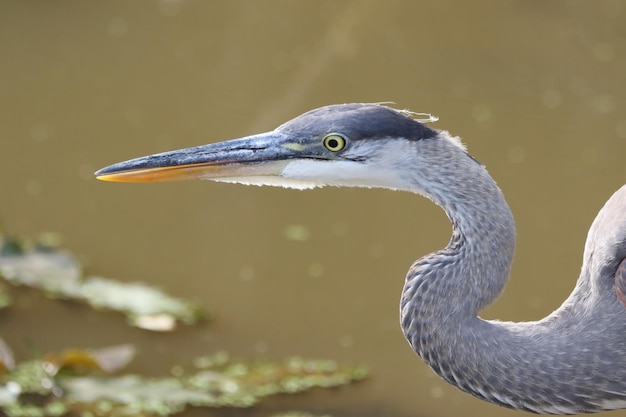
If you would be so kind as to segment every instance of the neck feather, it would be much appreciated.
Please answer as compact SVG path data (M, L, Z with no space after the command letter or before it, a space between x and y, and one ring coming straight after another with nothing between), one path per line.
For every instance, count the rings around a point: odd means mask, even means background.
M515 228L511 212L500 190L483 167L457 147L452 147L445 141L430 143L419 151L420 156L432 152L436 155L434 164L412 170L413 180L406 182L419 185L410 190L427 196L444 209L451 221L453 228L452 238L445 248L417 260L408 273L401 301L401 323L405 336L413 348L436 373L462 390L486 400L506 407L541 413L568 414L626 407L626 360L614 344L613 332L604 332L605 328L617 326L626 333L626 319L616 324L612 313L601 306L591 312L573 308L584 296L585 283L590 279L588 270L583 270L578 287L562 307L540 322L515 323L483 320L476 315L502 292L508 278L514 252ZM621 364L616 368L611 366L616 360Z

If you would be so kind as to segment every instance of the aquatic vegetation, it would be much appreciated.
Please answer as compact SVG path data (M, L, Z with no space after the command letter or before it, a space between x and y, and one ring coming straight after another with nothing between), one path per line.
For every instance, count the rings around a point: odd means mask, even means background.
M27 245L16 239L10 239L0 236L0 276L12 284L25 286L43 291L48 297L85 302L94 308L123 312L131 325L153 331L172 331L178 322L193 324L207 317L206 311L194 303L171 296L158 289L143 283L133 282L121 282L102 277L84 276L81 265L71 253L49 244L41 244ZM9 303L9 297L0 290L0 307Z
M150 377L122 372L136 354L134 346L127 344L97 349L70 348L28 360L16 360L9 346L0 338L0 411L9 417L46 417L65 416L106 417L145 417L168 416L192 407L251 407L268 396L303 392L311 389L339 387L364 378L367 372L363 367L341 366L331 360L312 360L295 357L277 362L233 359L225 351L197 358L186 369L180 365L174 366L168 376ZM45 239L47 243L26 244L21 241L0 237L0 276L11 284L39 290L52 299L80 301L98 309L123 312L131 325L151 330L173 330L177 322L193 324L206 317L206 312L195 304L167 295L162 291L143 283L124 283L100 277L84 276L81 266L70 252L57 248L57 239ZM9 294L0 286L0 307L11 307ZM293 411L275 417L328 417Z
M245 361L232 359L227 353L223 352L195 359L191 372L184 371L182 367L176 366L173 375L155 378L131 374L113 375L133 359L134 350L129 344L97 350L84 350L74 349L55 354L48 354L45 358L21 362L0 377L0 407L10 417L79 415L123 417L130 416L148 417L173 415L189 407L251 407L269 395L301 392L315 388L327 388L341 386L364 378L367 372L361 367L342 367L332 361L291 358L281 362Z

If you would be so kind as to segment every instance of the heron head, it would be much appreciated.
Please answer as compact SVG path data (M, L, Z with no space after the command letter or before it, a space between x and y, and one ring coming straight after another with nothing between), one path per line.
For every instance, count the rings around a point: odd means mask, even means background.
M327 106L312 110L289 121L269 132L221 142L141 157L109 166L96 172L96 178L107 181L130 182L151 182L190 179L208 179L216 181L261 185L271 185L302 189L327 185L395 188L402 188L401 168L410 163L406 150L418 141L424 141L439 137L439 132L414 119L412 113L398 110L379 104L345 104Z

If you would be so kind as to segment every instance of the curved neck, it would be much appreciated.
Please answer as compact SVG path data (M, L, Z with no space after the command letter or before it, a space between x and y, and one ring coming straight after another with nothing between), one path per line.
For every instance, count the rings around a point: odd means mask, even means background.
M448 156L437 163L435 169L428 167L413 172L415 178L409 183L418 185L408 190L424 195L443 208L452 224L452 237L447 246L416 261L409 270L402 303L409 304L417 301L416 297L423 295L428 299L418 301L420 308L429 310L427 314L456 321L469 317L475 317L478 312L499 296L507 282L515 248L515 225L512 213L501 191L484 167L460 149L445 140L418 151L422 154L434 149L431 153ZM428 298L429 293L435 295L434 287L446 296L447 303L442 303L438 297Z
M477 318L477 313L499 295L507 282L514 252L515 228L511 212L500 190L484 168L470 157L452 149L444 149L452 153L449 161L438 162L436 168L414 169L413 183L418 185L410 190L428 197L443 208L452 222L453 231L451 240L445 248L417 260L411 267L407 276L401 303L401 322L403 331L411 346L433 370L446 380L461 389L483 399L506 407L542 413L574 413L596 411L626 406L626 360L618 359L611 349L613 331L598 333L597 328L618 327L626 332L624 321L612 324L606 309L581 311L571 308L581 296L581 284L560 309L542 321L523 323L488 321ZM625 367L596 369L602 357L620 361ZM583 271L579 283L589 280L588 271ZM601 402L595 400L600 385L603 389Z

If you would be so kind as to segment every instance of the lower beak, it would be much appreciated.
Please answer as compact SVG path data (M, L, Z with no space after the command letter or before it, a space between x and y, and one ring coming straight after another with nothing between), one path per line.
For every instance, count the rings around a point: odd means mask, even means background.
M295 157L299 146L290 136L273 131L267 133L211 144L167 152L138 158L114 164L99 170L95 174L98 180L118 182L157 182L192 179L210 179L269 176L278 176L289 162Z

